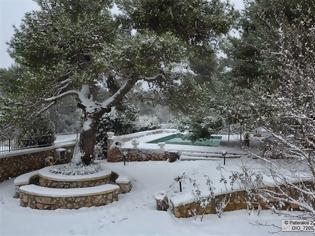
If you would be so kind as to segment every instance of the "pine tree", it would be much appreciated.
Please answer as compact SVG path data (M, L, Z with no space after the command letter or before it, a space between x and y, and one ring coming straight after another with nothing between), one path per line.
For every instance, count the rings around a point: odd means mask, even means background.
M41 10L26 14L20 29L15 29L15 34L10 43L10 54L23 69L23 74L19 79L19 93L12 96L16 106L11 109L11 114L22 119L30 119L48 109L61 99L67 96L74 96L78 102L78 107L84 112L84 122L79 142L80 152L75 154L86 164L90 163L94 156L94 148L96 141L96 128L102 115L110 112L112 107L122 102L125 96L140 79L161 85L165 85L167 81L173 77L173 68L180 63L186 63L190 59L188 54L193 46L206 44L214 36L227 32L233 19L233 11L228 5L222 4L218 1L209 1L200 0L185 4L178 1L117 1L118 5L124 13L124 17L113 17L110 10L114 3L109 0L97 0L93 1L83 0L37 0Z

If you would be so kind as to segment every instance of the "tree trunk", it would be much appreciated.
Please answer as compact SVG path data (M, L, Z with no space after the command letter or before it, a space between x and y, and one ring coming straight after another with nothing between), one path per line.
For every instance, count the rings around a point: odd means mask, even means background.
M87 130L85 126L90 125L86 123L90 121L88 120L84 122L85 124L80 134L80 137L79 144L81 155L82 153L81 159L84 164L87 165L91 164L94 158L94 150L96 143L96 122L92 120L91 121L90 126L89 130L88 128Z
M94 99L96 96L96 90L94 85L82 85L79 95L80 103L78 103L78 107L81 108L84 113L84 119L83 128L80 134L79 147L80 153L75 153L74 158L80 156L82 161L85 165L89 165L93 160L95 156L96 135L97 127L98 123L101 118L106 112L110 112L113 105L117 105L121 101L128 91L130 91L134 85L138 80L137 78L132 78L127 80L125 84L120 87L112 96L108 98L107 102L102 102L106 104L102 106L97 105ZM91 108L96 107L92 111Z
M85 165L89 165L94 160L95 156L96 135L97 129L97 125L98 125L101 118L106 112L110 112L111 108L107 109L104 109L100 111L90 114L92 113L86 113L85 116L85 120L83 124L83 128L80 134L79 144L81 155L81 160Z

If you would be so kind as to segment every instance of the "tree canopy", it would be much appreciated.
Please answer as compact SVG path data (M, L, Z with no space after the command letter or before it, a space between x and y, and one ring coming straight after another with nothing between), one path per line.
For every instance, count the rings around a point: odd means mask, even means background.
M48 109L65 96L74 96L78 102L78 106L84 113L84 124L80 139L80 151L77 155L83 157L84 162L88 164L93 156L93 150L95 143L95 130L100 118L114 106L122 102L126 95L138 81L142 80L162 86L167 84L166 81L184 76L175 69L182 65L189 66L192 53L197 52L196 48L203 47L210 52L212 40L228 31L236 15L231 6L216 0L210 1L201 0L195 1L132 1L122 0L115 2L124 15L114 16L111 11L114 2L109 0L98 0L94 1L82 0L71 1L65 0L37 0L40 10L26 14L20 27L15 29L15 33L10 43L10 54L21 68L23 72L18 79L19 84L18 93L11 94L10 99L15 103L10 112L11 118L17 116L21 119L28 120Z

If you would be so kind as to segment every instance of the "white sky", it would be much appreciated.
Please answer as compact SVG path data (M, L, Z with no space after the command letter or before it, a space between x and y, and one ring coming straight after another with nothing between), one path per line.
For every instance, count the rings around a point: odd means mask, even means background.
M14 62L7 53L8 47L7 43L11 38L14 32L13 25L19 26L23 17L26 12L38 9L37 4L32 0L0 0L0 68L8 67ZM229 0L234 4L236 9L243 9L244 7L243 0Z

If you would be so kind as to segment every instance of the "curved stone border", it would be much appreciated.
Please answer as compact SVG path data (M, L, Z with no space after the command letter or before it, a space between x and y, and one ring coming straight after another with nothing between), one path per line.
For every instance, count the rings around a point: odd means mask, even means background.
M110 183L112 178L112 172L108 169L105 166L103 170L98 172L94 174L84 175L78 175L72 176L56 174L50 172L51 169L57 167L55 166L51 166L42 169L38 171L39 179L39 185L43 187L58 188L76 188L91 187Z
M17 198L19 197L19 188L22 186L30 184L34 184L38 183L38 171L33 171L21 175L15 178L14 182L15 188L15 193L14 197Z
M57 209L76 209L84 207L88 207L105 205L113 202L118 200L119 186L111 184L106 184L93 187L80 188L72 189L64 189L50 188L34 185L26 185L20 187L20 205L24 207L29 207L35 209L50 209L48 210Z

